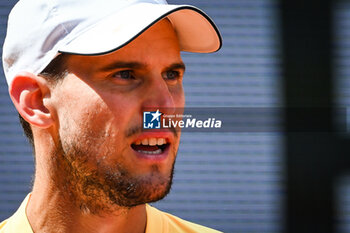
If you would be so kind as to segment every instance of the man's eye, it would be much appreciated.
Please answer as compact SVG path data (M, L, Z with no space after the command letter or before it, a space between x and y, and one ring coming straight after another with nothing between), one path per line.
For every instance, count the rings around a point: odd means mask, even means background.
M177 71L168 71L165 73L165 77L164 78L168 80L176 80L180 77L180 73Z
M132 71L128 70L123 70L125 71L120 71L114 74L113 77L113 78L117 78L125 80L134 79L134 77L132 73Z

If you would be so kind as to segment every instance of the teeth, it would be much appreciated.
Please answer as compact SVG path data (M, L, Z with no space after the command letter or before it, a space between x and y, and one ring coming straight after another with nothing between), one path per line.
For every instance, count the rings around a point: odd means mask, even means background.
M157 145L157 139L155 138L150 138L149 140L149 144L150 146L154 146Z
M157 141L157 145L161 145L165 144L165 139L163 138L158 138Z
M166 144L166 139L164 138L146 138L141 141L142 140L138 140L133 144L138 145L146 145L153 146L158 145L160 146Z
M138 152L146 154L161 154L162 152L162 150L160 149L158 149L154 151L148 151L138 150Z

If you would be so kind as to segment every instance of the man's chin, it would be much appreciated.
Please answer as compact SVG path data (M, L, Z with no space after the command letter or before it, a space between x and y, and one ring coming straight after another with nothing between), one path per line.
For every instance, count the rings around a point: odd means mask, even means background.
M150 177L144 177L135 182L130 183L130 187L125 190L129 190L126 192L121 191L118 186L118 192L119 198L119 202L123 199L122 203L114 203L126 207L132 207L146 203L150 203L158 201L162 199L168 195L171 189L172 181L172 172L168 177L155 176L154 174Z
M153 187L146 190L148 191L143 192L143 195L138 197L132 197L134 198L126 197L128 198L126 202L127 202L125 207L133 207L144 204L149 203L156 202L164 198L169 194L170 190L170 184L169 186L165 188L163 187Z
M170 192L172 181L172 174L166 177L160 176L155 176L153 173L152 177L144 177L141 179L133 178L119 179L117 180L115 176L106 176L104 182L93 182L88 175L84 181L81 186L81 192L74 188L78 202L76 203L82 210L81 206L87 212L94 214L112 213L121 209L122 208L131 208L140 205L157 201L162 199ZM96 178L95 176L91 178Z

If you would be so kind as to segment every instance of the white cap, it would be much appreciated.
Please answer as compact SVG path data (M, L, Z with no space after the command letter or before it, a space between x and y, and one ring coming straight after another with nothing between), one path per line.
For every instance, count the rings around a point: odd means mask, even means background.
M85 55L102 55L116 50L124 46L161 19L166 17L170 20L179 39L181 51L205 53L214 52L220 49L222 42L219 31L211 19L203 12L195 7L187 5L168 5L165 0L20 0L11 11L8 22L7 34L3 48L3 65L8 85L18 72L25 71L38 74L60 53L67 53Z

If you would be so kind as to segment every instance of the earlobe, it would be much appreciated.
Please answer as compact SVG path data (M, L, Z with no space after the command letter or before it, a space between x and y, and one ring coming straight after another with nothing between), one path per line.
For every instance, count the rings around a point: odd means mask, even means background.
M9 87L9 93L12 100L16 108L19 113L25 120L31 124L41 128L47 128L51 126L53 122L50 112L44 103L44 98L50 97L50 90L45 79L41 77L28 72L21 72L15 76L12 82Z

